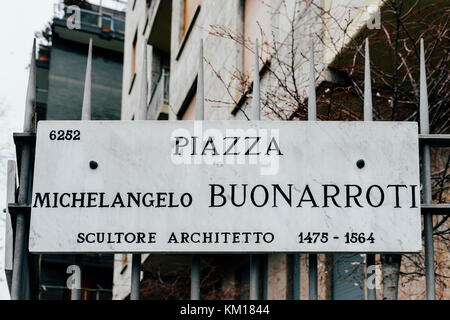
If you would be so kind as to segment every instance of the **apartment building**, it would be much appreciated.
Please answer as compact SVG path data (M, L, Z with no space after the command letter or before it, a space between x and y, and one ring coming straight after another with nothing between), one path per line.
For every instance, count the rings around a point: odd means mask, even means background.
M252 80L254 72L254 41L259 38L261 88L263 99L262 119L306 119L301 110L293 111L284 96L290 87L301 100L307 96L309 73L310 42L314 41L314 49L317 90L326 90L327 84L340 81L340 74L333 70L332 63L345 45L355 37L360 37L382 1L357 1L327 0L323 1L275 0L268 1L256 0L129 0L128 5L125 32L121 120L135 120L140 98L144 47L146 47L148 77L147 120L186 120L195 118L197 75L201 39L204 49L205 120L238 120L250 118L247 110L252 98ZM364 299L366 295L365 276L365 254L318 254L319 299ZM190 255L142 255L141 299L189 298ZM202 277L208 277L202 284L201 299L217 298L248 299L249 273L249 255L201 255ZM300 254L300 260L289 254L269 254L261 256L260 273L260 297L264 299L293 299L293 286L300 286L300 299L308 299L308 254ZM115 254L113 299L126 299L130 292L131 256L126 254ZM289 55L294 57L288 72L279 62ZM267 99L274 99L281 109L273 109ZM278 58L271 55L273 48L278 45ZM298 271L299 281L293 281ZM343 30L344 21L348 22Z

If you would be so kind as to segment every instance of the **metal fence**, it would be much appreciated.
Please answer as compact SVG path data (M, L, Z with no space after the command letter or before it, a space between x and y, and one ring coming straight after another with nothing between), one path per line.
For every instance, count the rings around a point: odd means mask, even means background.
M24 133L14 134L18 166L19 186L15 203L8 204L9 211L12 216L15 227L15 238L12 289L12 298L16 300L26 299L29 291L29 273L27 261L29 254L26 241L29 230L29 221L31 193L31 178L33 171L34 147L36 127L34 102L36 97L35 72L35 46L34 44L25 112ZM423 41L421 40L420 75L420 130L419 141L421 148L423 200L421 206L421 212L424 216L424 240L426 275L426 297L430 300L435 299L435 275L432 215L450 215L450 204L432 204L430 157L430 148L435 146L444 147L450 147L450 134L429 134L429 114L424 51ZM308 121L315 121L317 112L315 89L314 58L314 47L311 41L310 56L310 63L308 109ZM364 105L364 121L372 121L372 95L370 83L369 45L366 41ZM147 117L148 103L147 52L144 44L143 64L141 90L138 115L137 119L143 120ZM201 121L204 117L204 87L203 58L203 42L200 46L200 56L197 83L196 119ZM258 70L258 47L256 43L255 58L255 71L253 89L252 112L252 120L260 120L260 82ZM250 299L259 299L259 273L260 255L250 255ZM141 255L133 253L132 266L131 289L131 299L135 300L139 299L140 289ZM317 299L318 286L317 271L317 254L309 254L309 300ZM191 273L191 299L200 299L200 255L193 255ZM85 97L83 101L83 120L90 120L90 101L91 79L90 66L92 53L90 48L88 59L88 66L86 74ZM293 279L297 286L292 295L299 300L300 295L299 276L299 268L294 268ZM366 264L370 265L374 263L374 254L367 254ZM375 299L375 289L368 291L367 299ZM8 186L14 187L15 181L8 181ZM298 254L292 259L298 264ZM161 78L160 84L166 81L163 74ZM164 94L158 99L165 99Z
M66 288L68 287L53 285L40 285L39 294L39 300L66 300L70 299L72 294L71 289ZM87 288L81 288L80 292L80 296L82 300L112 300L112 290L99 288L95 289Z

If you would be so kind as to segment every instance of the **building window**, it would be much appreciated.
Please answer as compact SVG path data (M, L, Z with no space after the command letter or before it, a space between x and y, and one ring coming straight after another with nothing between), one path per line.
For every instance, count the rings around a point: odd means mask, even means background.
M245 0L244 9L244 21L243 28L244 40L249 41L250 47L258 37L259 44L259 54L265 62L268 58L268 48L263 46L264 42L268 42L271 34L271 16L269 6L260 0ZM248 49L244 47L243 54L243 72L248 75L250 80L253 79L254 69L254 48ZM259 67L261 69L263 65L261 59Z
M184 0L184 22L183 35L185 35L188 29L197 10L201 3L201 0Z

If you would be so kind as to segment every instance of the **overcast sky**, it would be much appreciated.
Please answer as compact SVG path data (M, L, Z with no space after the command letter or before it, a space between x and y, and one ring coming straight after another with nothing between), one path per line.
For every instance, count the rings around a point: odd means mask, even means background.
M0 30L2 30L2 48L0 51L0 99L0 210L6 207L6 196L5 192L6 182L6 160L14 158L14 149L12 137L12 133L21 131L23 128L23 122L25 99L28 77L28 67L30 62L32 43L35 32L40 31L51 18L53 14L53 4L57 2L56 0L16 0L12 1L2 1L2 10L0 10Z

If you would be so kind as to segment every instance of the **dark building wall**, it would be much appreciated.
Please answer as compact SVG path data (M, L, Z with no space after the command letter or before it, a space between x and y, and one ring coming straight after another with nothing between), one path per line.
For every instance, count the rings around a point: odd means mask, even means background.
M52 43L51 51L48 99L46 117L47 120L77 120L81 119L81 110L83 98L85 75L88 50L88 46L78 43L55 38ZM121 102L122 70L123 58L122 53L96 48L94 43L93 53L92 76L92 120L119 120L121 113Z

